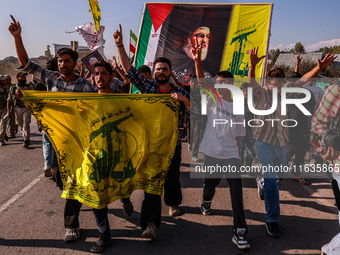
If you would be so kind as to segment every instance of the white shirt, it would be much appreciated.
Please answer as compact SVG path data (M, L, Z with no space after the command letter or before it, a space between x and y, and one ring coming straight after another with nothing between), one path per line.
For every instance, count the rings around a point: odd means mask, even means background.
M207 104L207 115L208 119L206 127L204 136L200 145L199 150L205 154L211 157L222 159L239 158L239 153L236 138L238 136L246 136L246 130L245 125L247 125L244 118L244 115L233 115L233 103L225 101L221 97L222 103L222 107L216 97L217 108L213 101L210 97Z

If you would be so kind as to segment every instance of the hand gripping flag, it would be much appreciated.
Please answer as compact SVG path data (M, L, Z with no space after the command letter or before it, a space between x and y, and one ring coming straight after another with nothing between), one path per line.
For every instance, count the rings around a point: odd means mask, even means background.
M34 91L23 91L23 101L49 137L58 156L59 166L63 184L62 198L75 199L88 206L99 209L120 198L129 197L135 189L141 189L148 193L161 195L165 179L177 142L177 112L178 108L177 103L168 95L95 94L91 93L46 92Z

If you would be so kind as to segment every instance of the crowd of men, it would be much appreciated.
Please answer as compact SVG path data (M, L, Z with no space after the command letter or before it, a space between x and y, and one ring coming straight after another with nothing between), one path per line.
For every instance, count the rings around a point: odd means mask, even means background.
M311 91L311 99L306 107L314 113L313 118L308 117L291 131L278 120L275 124L264 120L269 116L259 115L253 115L245 104L245 115L233 115L233 98L230 90L222 86L234 84L234 75L227 71L216 72L214 84L222 85L207 99L207 118L202 118L199 104L202 94L198 88L214 91L205 79L202 64L202 53L207 37L196 39L191 46L191 57L195 64L196 74L191 76L188 84L180 83L172 73L172 65L169 59L161 57L154 60L152 72L148 66L142 66L137 69L132 66L124 48L121 25L112 36L118 51L121 68L113 60L113 66L106 62L98 62L93 65L94 71L91 76L86 75L80 66L79 72L75 72L77 65L78 53L70 49L64 48L56 51L55 67L46 69L30 60L22 42L20 24L12 17L13 21L8 28L14 39L18 57L21 66L17 75L18 85L12 85L10 76L6 75L0 76L0 146L5 146L7 140L15 137L18 125L22 130L24 140L23 146L29 149L30 139L30 127L31 114L21 101L20 90L33 89L26 83L26 76L31 73L38 82L45 84L46 91L114 93L129 92L127 84L134 84L141 93L158 94L162 93L170 94L173 99L179 102L179 116L191 116L189 136L193 162L204 160L204 166L217 165L229 165L239 169L242 165L251 165L254 157L258 158L262 166L286 166L291 157L295 156L295 165L303 165L306 152L308 148L310 128L321 136L328 129L340 136L339 110L340 106L340 86L336 83L330 86L322 97L310 80L336 61L334 55L326 55L324 59L319 61L316 67L304 75L298 74L298 68L301 58L297 57L297 67L293 80L287 82L285 73L279 68L273 68L268 72L265 86L261 86L254 80L256 67L265 56L258 56L258 48L251 49L248 82L241 85L241 89L246 99L251 87L254 108L258 110L266 110L273 104L272 91L279 91L285 87L305 87ZM281 235L279 224L280 209L278 179L274 172L266 171L263 177L257 179L259 195L264 202L266 211L265 224L267 233L275 238ZM251 248L246 238L248 229L244 212L241 174L228 178L234 221L232 242L240 249ZM182 151L181 137L178 137L176 148L165 180L164 191L164 200L169 209L169 215L174 217L180 215L181 211L182 196L180 180L181 150ZM140 225L143 231L142 237L156 239L156 230L161 224L161 197L145 192L141 210ZM82 205L78 200L66 199L64 213L65 241L73 241L80 237L79 213ZM91 252L101 252L110 241L111 237L108 215L108 208L100 209L93 209L100 235L97 241L91 248ZM204 179L201 209L202 215L209 215L216 187L223 176ZM46 177L57 176L54 170L52 147L48 137L43 130L44 172ZM213 128L215 118L239 123L253 118L265 124L259 128L225 125L220 128ZM337 150L330 145L325 152L319 154L325 164L338 164L340 158ZM129 198L120 199L125 213L128 217L133 211L133 206ZM301 118L298 110L291 106L287 112L290 119ZM268 117L272 119L282 120L286 117L279 108ZM308 184L306 178L297 178L301 183ZM222 102L216 108L214 102L218 100ZM200 158L198 151L204 154L204 158ZM174 83L170 82L173 76ZM115 78L120 77L121 81Z

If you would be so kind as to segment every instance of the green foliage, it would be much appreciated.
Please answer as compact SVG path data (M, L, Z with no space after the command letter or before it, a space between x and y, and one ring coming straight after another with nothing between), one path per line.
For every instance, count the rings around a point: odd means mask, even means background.
M320 52L319 51L326 53L324 54L329 54L327 53L331 54L335 53L336 54L340 54L340 45L335 45L337 46L326 47L320 48L320 49L316 51Z
M301 42L297 42L294 47L294 51L293 52L297 53L302 52L300 53L305 53L305 49Z

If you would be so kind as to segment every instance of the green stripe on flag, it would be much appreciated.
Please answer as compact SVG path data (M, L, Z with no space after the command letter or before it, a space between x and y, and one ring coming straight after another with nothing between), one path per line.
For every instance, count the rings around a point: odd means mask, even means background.
M137 38L135 34L133 33L131 29L130 30L130 37L136 42L137 42Z
M136 68L137 68L142 65L144 65L145 56L146 54L152 27L152 22L148 6L146 6L146 7L143 23L141 30L138 46L136 57Z

